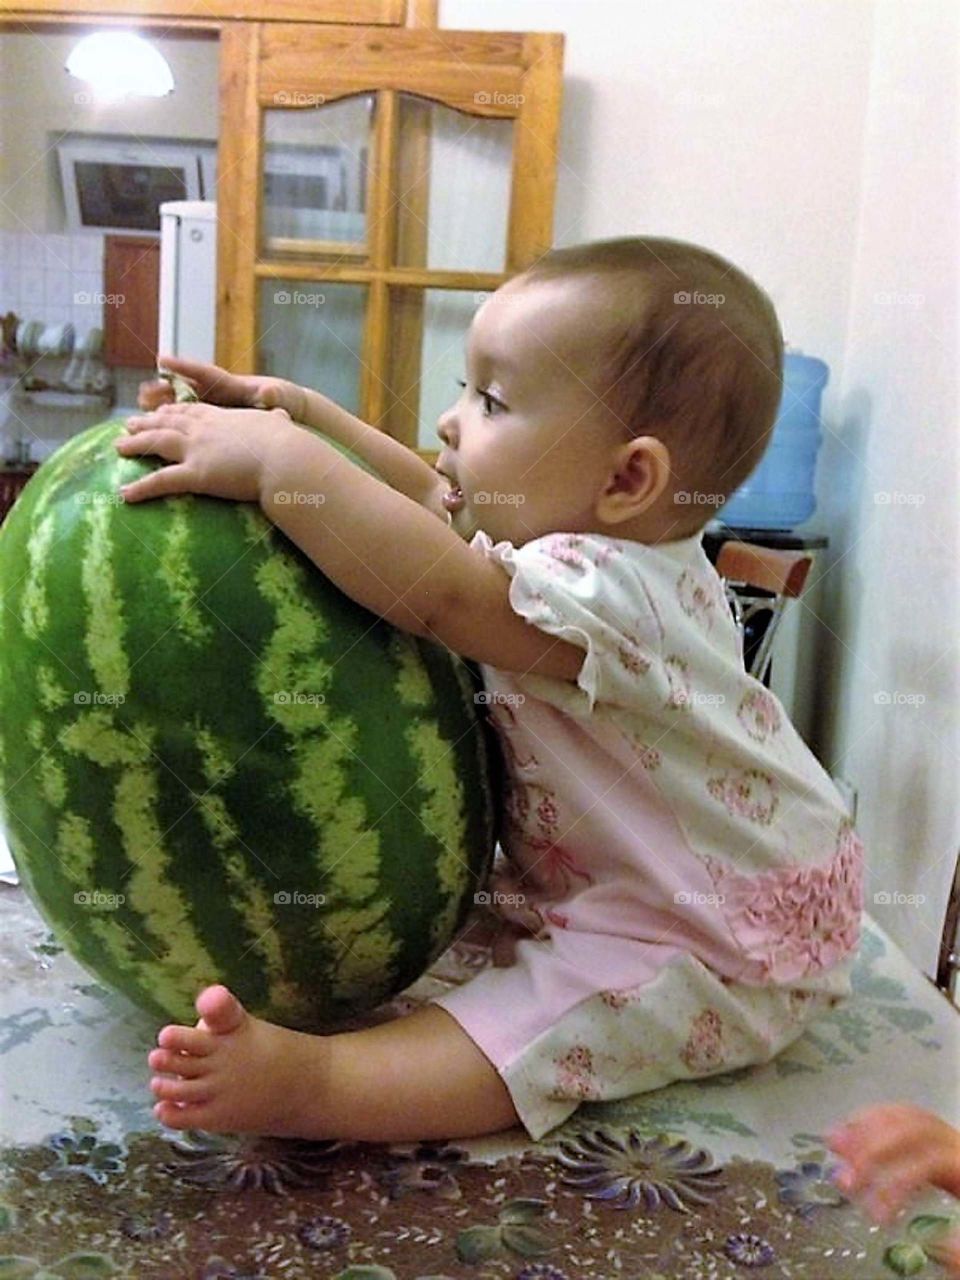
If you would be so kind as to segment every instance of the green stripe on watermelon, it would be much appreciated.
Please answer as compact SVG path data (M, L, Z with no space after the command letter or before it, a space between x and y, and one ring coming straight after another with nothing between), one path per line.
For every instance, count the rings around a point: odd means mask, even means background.
M476 843L495 843L490 824L495 809L488 781L490 768L487 757L490 747L484 740L483 733L464 732L463 723L484 723L474 701L474 694L484 686L476 668L434 645L422 644L420 657L434 692L437 732L445 745L444 768L457 782L461 802L460 809L460 842L448 836L445 856L438 860L438 871L446 899L433 920L434 941L439 953L445 939L455 935L463 924L477 890L481 889L486 871L480 873L462 857L459 844L471 848ZM483 791L483 804L468 803L464 794L464 779Z
M423 644L416 654L409 653L403 669L403 683L406 705L430 706L431 718L406 728L405 736L419 771L418 789L422 797L419 813L425 832L429 832L436 843L436 871L435 900L425 904L424 928L429 929L435 947L451 935L465 890L473 891L471 870L459 851L466 809L463 785L456 766L455 742L440 731L447 699L458 694L449 678L450 662L445 656L434 662L439 655L434 646ZM441 684L445 677L447 681L445 691Z

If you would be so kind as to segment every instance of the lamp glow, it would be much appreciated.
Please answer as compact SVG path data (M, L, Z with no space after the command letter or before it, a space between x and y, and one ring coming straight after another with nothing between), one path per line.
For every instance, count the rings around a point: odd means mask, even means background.
M129 95L160 97L173 91L174 81L169 65L157 49L142 37L131 32L111 32L94 33L81 39L71 52L66 63L66 70L72 75L90 84L96 96L106 101L114 101Z

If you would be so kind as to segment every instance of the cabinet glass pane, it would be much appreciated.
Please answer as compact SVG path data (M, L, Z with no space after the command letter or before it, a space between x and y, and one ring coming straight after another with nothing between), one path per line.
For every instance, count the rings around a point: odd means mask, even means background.
M396 438L419 449L437 451L443 446L436 432L438 418L460 395L457 379L465 377L465 340L473 315L489 294L482 292L435 289L391 288L390 324L391 332L388 407L382 424Z
M324 261L366 261L366 206L367 172L374 95L365 94L311 107L265 108L262 192L262 257L292 256ZM296 102L297 95L280 93L277 98Z
M399 104L398 165L395 180L398 213L397 264L403 266L424 266L437 269L468 269L498 271L505 270L513 140L513 120L468 116L442 105L402 93Z
M321 392L354 413L359 412L360 360L362 345L366 287L354 284L320 283L289 279L273 279L260 281L259 297L257 370L262 373L287 379Z

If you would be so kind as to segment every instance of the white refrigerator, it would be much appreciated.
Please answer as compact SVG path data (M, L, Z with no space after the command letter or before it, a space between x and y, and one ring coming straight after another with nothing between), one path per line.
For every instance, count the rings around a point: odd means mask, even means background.
M217 206L213 201L174 201L161 204L160 284L158 352L213 363L215 354L216 266Z

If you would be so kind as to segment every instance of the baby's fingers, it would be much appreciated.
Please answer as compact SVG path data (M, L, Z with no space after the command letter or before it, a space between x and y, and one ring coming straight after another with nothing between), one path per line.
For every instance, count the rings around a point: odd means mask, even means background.
M158 368L178 375L192 386L200 400L225 407L247 407L250 401L250 377L236 375L216 365L200 361L161 354L158 358Z
M945 1238L924 1245L925 1250L932 1259L946 1269L947 1273L953 1277L960 1277L960 1229L954 1228Z
M884 1104L863 1109L848 1118L846 1122L827 1135L827 1145L844 1159L859 1181L862 1174L871 1174L876 1170L895 1166L934 1145L934 1135L942 1124L935 1116L909 1104Z
M283 388L276 385L266 385L259 390L253 403L253 407L268 410L279 408L290 416L286 401L287 397Z
M258 383L254 399L252 403L254 408L273 409L282 409L293 422L303 421L306 417L306 408L303 388L289 382L278 379L260 379Z
M931 1170L929 1157L921 1156L898 1164L891 1164L882 1170L879 1176L869 1181L862 1191L861 1197L864 1208L874 1220L880 1223L889 1223L915 1194L928 1185Z
M131 415L126 420L126 428L127 436L121 436L116 443L127 441L128 437L159 429L174 430L183 430L188 424L190 411L200 406L190 404L186 405L167 402L155 410L141 415Z
M120 487L118 491L126 503L132 504L141 501L195 491L195 485L186 466L181 464L164 466L131 483Z
M184 433L169 427L159 428L154 426L132 434L121 436L114 440L114 446L118 453L124 456L149 455L157 455L169 461L181 461L186 447L186 438Z
M150 382L143 382L139 384L137 402L139 408L149 412L163 404L173 402L175 393L170 383L164 379Z

